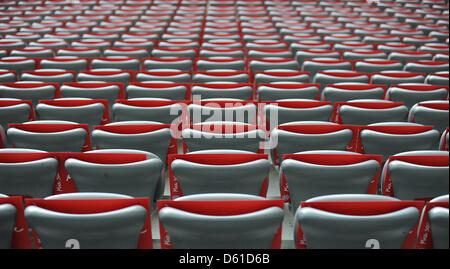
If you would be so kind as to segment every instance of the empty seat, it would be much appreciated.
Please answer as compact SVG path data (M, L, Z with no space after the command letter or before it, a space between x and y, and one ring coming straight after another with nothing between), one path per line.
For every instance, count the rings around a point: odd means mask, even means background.
M195 65L195 70L198 71L206 71L218 69L225 69L239 71L246 71L247 65L246 67L246 63L244 59L234 58L214 58L210 59L200 58L196 60Z
M333 103L338 102L343 102L358 99L383 99L386 91L386 86L382 85L371 84L359 83L337 83L328 85L321 91L321 99L324 100L329 101Z
M43 69L53 69L57 68L74 71L77 72L88 69L89 63L87 58L83 58L70 56L57 56L55 57L49 58L45 58L39 61L39 67Z
M241 193L266 197L267 192L268 177L271 165L267 158L267 155L258 154L237 150L203 150L188 154L171 156L169 161L171 192L172 200L181 196L204 193ZM220 175L216 173L217 169L221 170Z
M378 177L381 170L381 156L371 155L365 155L344 151L316 150L318 151L306 151L293 154L285 155L280 167L281 179L281 187L282 196L285 201L290 201L294 213L302 202L314 197L333 194L377 194Z
M244 123L234 122L206 122L194 124L189 128L182 129L182 137L184 145L184 153L202 150L219 149L223 149L244 150L252 152L260 152L261 147L260 143L264 141L266 137L263 130L257 128L257 126Z
M319 71L314 77L312 82L320 84L322 89L329 84L342 83L346 82L349 83L359 82L360 83L370 83L370 74L357 72L353 71L339 70L328 70L326 71ZM372 84L380 84L374 82Z
M185 100L190 99L190 86L184 83L160 82L133 82L127 86L126 91L128 98L161 98L173 100Z
M182 111L182 106L180 101L173 101L165 99L143 98L131 98L133 99L121 100L116 100L116 102L113 106L114 121L154 121L166 124L170 124L180 116Z
M407 122L408 108L401 103L396 103L388 100L366 99L356 99L345 102L339 102L335 103L335 112L333 120L338 123L360 125L365 125L382 122Z
M398 71L402 71L403 69L403 65L401 61L390 60L376 59L368 59L366 60L357 60L355 63L355 71L360 72L372 73L377 72L392 70Z
M161 179L163 163L157 156L151 153L139 150L125 149L108 149L104 150L99 150L89 151L81 155L70 156L65 162L65 168L70 176L79 192L100 192L124 194L134 197L144 197L148 198L153 202L162 197L158 188L162 184Z
M56 54L58 56L65 56L80 57L84 57L88 58L93 57L100 57L102 53L100 49L96 48L59 48L61 49L57 49Z
M296 71L299 70L299 66L296 60L287 58L288 59L248 59L248 63L253 73L255 73L259 71L266 71L272 69L279 69L292 70Z
M39 239L38 243L42 248L51 249L77 248L94 249L114 248L115 249L136 249L144 243L142 237L141 232L147 230L146 234L152 234L148 231L149 213L149 209L145 207L145 203L140 199L102 199L102 203L98 203L99 199L93 200L31 200L25 209L25 216L28 223ZM152 247L151 239L146 238L146 245L148 249ZM58 206L65 206L72 209L62 211Z
M0 98L15 98L25 100L31 100L34 107L38 102L40 100L51 99L59 97L59 85L54 83L27 82L16 82L12 83L3 83L0 87Z
M449 245L448 235L449 233L448 222L449 224L449 194L434 198L427 203L425 208L422 214L421 225L418 236L417 249L431 249L429 248L438 249L448 249Z
M442 134L449 125L449 101L443 101L435 100L433 101L423 101L418 103L411 107L408 118L408 122L413 122L425 125L429 125L434 126L434 129L439 131Z
M34 110L31 101L27 101L13 98L0 98L0 125L4 130L8 130L8 124L15 123L21 123L34 120L35 116L34 115Z
M430 74L426 77L425 82L434 85L442 85L446 86L449 85L449 72L447 71L441 71L443 72L439 72L431 74Z
M385 123L372 124L363 128L360 133L360 139L364 154L370 154L383 155L384 157L383 161L387 160L388 157L395 154L407 151L416 150L432 150L437 149L439 142L439 131L434 130L432 126L424 126L419 124L395 122L391 123L387 122Z
M425 101L438 100L444 100L448 95L448 89L444 86L440 86L421 84L402 84L398 85L391 85L388 89L386 93L386 99L396 102L403 102L406 107L410 109L417 103Z
M0 83L16 82L15 81L17 80L17 76L15 71L1 70L0 71Z
M449 64L447 60L447 62L431 61L410 61L405 63L405 71L414 72L419 72L428 74L432 73L436 73L442 71L448 71L449 69Z
M50 152L82 152L90 149L89 129L87 125L82 125L71 122L63 121L34 121L21 124L12 124L7 132L8 139L14 147L21 148L26 148L42 150Z
M191 76L189 71L180 71L169 69L156 69L158 70L154 70L139 72L136 74L136 78L137 82L164 82L185 83L190 83L191 81Z
M303 66L303 61L307 59L328 58L339 59L341 55L339 51L324 49L301 49L296 51L296 58L299 64Z
M263 71L256 71L254 78L257 84L266 83L283 83L283 82L287 83L291 82L292 83L309 83L310 79L310 73L308 72L299 71L286 69L270 69Z
M409 51L394 51L390 53L388 59L390 60L394 60L403 61L401 62L405 63L408 61L421 61L419 60L427 61L431 61L433 56L432 53L423 51L411 51L407 50Z
M151 56L154 57L168 57L166 56L173 57L182 57L191 58L193 61L197 55L197 50L193 48L154 48L151 52Z
M344 201L332 201L305 202L297 211L294 218L296 230L296 242L297 248L305 248L314 249L318 248L329 249L357 249L372 248L389 249L414 248L416 233L420 218L421 211L423 207L423 203L410 201L406 202L400 201L389 201L381 197L378 201L374 199L369 200L363 199Z
M188 105L189 116L191 121L194 123L206 122L223 121L234 122L232 121L252 124L255 124L257 120L257 108L256 104L250 101L242 101L222 99L217 99L206 99Z
M319 99L319 95L320 85L318 84L307 83L297 82L283 82L279 83L262 83L258 85L257 89L258 97L260 101L274 101L280 99Z
M147 58L143 59L143 66L146 70L159 69L172 69L182 71L191 71L193 66L191 58Z
M28 47L26 47L22 49L15 49L11 50L10 55L12 57L23 57L36 58L53 57L53 50L48 48Z
M109 112L107 100L98 100L86 98L59 98L61 99L47 100L41 100L36 107L36 112L38 120L59 120L76 122L82 124L87 124L91 127L95 125L101 125L109 122Z
M414 200L423 199L428 200L441 195L447 194L449 183L448 177L449 173L449 156L447 151L430 150L426 151L410 151L397 154L390 157L383 168L383 173L381 179L382 194L385 195L395 197L402 200Z
M110 57L96 58L92 58L91 61L90 65L92 69L111 68L117 68L123 70L129 70L136 71L140 70L140 63L138 58L127 57L121 56L108 56Z
M23 71L27 71L36 69L36 60L31 58L21 57L4 57L0 59L0 69L10 70L11 71L15 71L18 76L20 76Z
M251 84L241 83L222 83L218 84L212 83L197 83L192 85L192 89L191 90L192 96L199 96L203 99L216 98L231 98L243 100L252 100L254 95L253 88Z
M351 61L346 60L330 59L305 59L302 66L302 70L305 71L309 72L311 77L314 77L316 73L320 71L333 70L351 70L353 69L353 65Z
M124 86L128 85L133 79L133 75L131 71L127 71L115 69L94 69L87 71L81 71L77 76L77 81L80 82L90 81L93 82L114 82L123 83Z
M208 198L211 200L196 201L196 206L185 206L192 201L159 201L158 207L159 209L158 214L161 226L161 248L171 248L192 249L196 248L221 249L256 249L277 248L281 248L281 225L283 217L283 206L281 200L250 200L239 198L235 200L223 200L223 195L219 194L218 198ZM218 216L217 211L228 208L227 212Z
M216 69L211 71L199 71L194 73L192 79L194 83L202 83L219 82L223 82L246 83L250 83L250 76L248 72L243 71L221 70Z
M66 71L59 69L36 69L38 70L30 71L26 71L22 72L20 79L21 81L44 82L57 83L61 84L67 82L73 82L75 79L75 75L73 71Z
M376 72L372 74L371 81L373 84L381 84L388 85L404 83L424 83L425 77L426 75L423 73L418 73L403 71L383 71L379 72Z
M277 145L271 151L272 160L275 165L279 165L282 161L285 154L290 154L303 151L312 150L344 150L355 151L354 146L352 141L357 137L357 131L350 126L340 125L329 122L314 122L307 121L303 122L297 122L280 125L271 132L270 135L271 145Z
M162 162L165 163L168 153L177 153L177 146L172 137L171 127L163 124L157 124L153 122L143 121L123 121L121 122L112 123L102 126L95 126L92 135L93 142L100 149L132 149L146 151L157 155Z
M330 102L325 101L294 99L281 99L274 102L267 102L264 107L265 118L270 129L271 130L280 124L283 124L291 122L304 121L330 121L333 111L333 107Z
M0 192L6 194L38 198L42 198L53 194L55 186L55 180L57 175L59 163L58 160L45 151L26 149L0 149Z

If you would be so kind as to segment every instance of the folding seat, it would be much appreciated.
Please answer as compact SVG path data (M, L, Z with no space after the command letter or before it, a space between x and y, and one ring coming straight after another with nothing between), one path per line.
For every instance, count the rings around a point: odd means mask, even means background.
M406 83L424 83L425 78L427 74L421 73L410 72L404 71L383 71L379 72L376 72L372 74L371 82L375 84L383 84L388 85Z
M63 56L82 57L86 58L95 57L100 57L102 53L100 49L98 48L60 48L62 49L57 49L56 54L56 56Z
M61 39L67 42L70 42L74 40L78 40L81 38L79 34L75 33L57 32L53 33L45 34L44 33L43 38L47 39Z
M88 199L58 200L30 199L26 205L25 212L26 221L33 230L39 241L35 241L36 247L48 249L82 248L91 249L123 249L152 248L150 221L150 210L148 207L148 199L128 199ZM67 210L60 210L63 206ZM77 238L72 240L68 239L73 237Z
M286 49L288 48L288 44L286 42L273 39L256 39L254 40L245 42L245 48L248 49ZM259 38L262 36L255 36L255 38Z
M154 57L168 57L166 56L173 57L190 58L193 60L195 59L198 53L196 49L192 48L154 48L151 52L151 56Z
M238 33L218 32L219 31L224 29L215 29L220 27L214 27L214 29L207 29L207 27L205 27L205 33L203 36L203 41L206 42L210 42L216 40L229 40L240 41L242 36ZM204 45L202 42L202 46L204 47ZM226 28L230 28L228 27L223 27ZM211 28L213 27L208 27Z
M402 71L403 69L403 65L401 61L391 60L378 59L374 59L370 58L372 59L360 60L356 60L354 64L355 66L355 71L359 72L372 73L384 71Z
M434 85L449 85L449 72L447 71L441 71L443 72L431 73L433 74L428 74L425 80L425 84L426 83Z
M439 196L427 202L422 214L421 222L421 226L419 230L418 237L418 241L416 247L418 249L448 249L449 244L448 237L448 225L449 213L448 209L449 201L449 195L447 194L445 195Z
M104 99L76 98L59 98L51 100L40 100L36 107L36 115L39 120L58 120L75 122L81 124L88 124L91 128L95 125L100 125L109 123L110 119L109 116L108 101Z
M313 200L302 203L295 215L294 220L295 243L297 248L319 249L362 249L366 248L379 249L414 249L423 203L418 201L396 201L380 195L373 197L348 195L348 197L340 197L336 199L334 195L330 195L331 199L324 195L317 203Z
M0 71L0 83L8 83L17 81L17 76L15 71L1 70Z
M425 125L429 125L434 126L434 129L440 131L438 132L443 133L449 125L449 100L433 100L431 101L423 101L419 102L411 107L408 117L408 121Z
M133 82L127 86L126 91L128 98L161 98L173 100L186 100L190 99L190 86L184 83L162 82L145 82L141 83L137 82Z
M137 48L129 47L115 48L111 47L113 48L105 48L103 51L103 56L107 57L118 56L125 57L129 57L142 58L149 57L149 53L148 48Z
M375 59L387 59L388 56L386 52L382 51L374 50L354 50L350 51L345 51L342 53L343 59L348 60L356 60Z
M178 40L183 40L187 41L189 40L198 42L200 39L200 37L198 33L189 33L177 32L175 33L166 33L162 34L161 39L161 41L172 42ZM184 44L182 45L184 46L188 45L186 44L188 43Z
M243 71L221 70L212 70L210 71L199 71L194 73L192 79L193 83L202 83L223 82L247 83L250 83L251 78L248 72Z
M244 51L242 49L224 48L201 48L199 51L199 57L202 58L223 57L239 58L243 58L245 55L244 56Z
M37 104L38 100L47 99L52 99L60 96L59 89L59 85L54 83L27 82L15 82L11 83L3 83L0 87L0 98L13 98L25 100L31 100L34 107Z
M374 123L387 122L407 122L408 108L401 103L386 100L372 99L356 99L345 102L339 102L335 103L335 111L333 120L338 123L357 125L366 125Z
M36 58L53 57L53 50L48 48L28 47L21 49L12 49L10 52L10 56L13 57L21 57Z
M161 248L199 249L258 249L281 248L281 234L283 215L283 205L281 200L261 200L253 196L225 194L205 194L186 196L173 201L158 201L158 215L161 227ZM220 212L227 208L226 213L219 215L215 212Z
M223 69L239 71L246 71L247 65L246 66L246 61L242 58L216 58L210 59L202 58L198 58L195 63L194 70L197 71L208 71L218 69Z
M95 48L102 49L111 47L111 41L109 41L101 39L79 39L81 40L76 40L71 42L71 47L76 48Z
M21 81L42 82L57 83L61 84L65 82L73 82L75 79L75 72L71 71L67 71L60 69L37 69L33 71L26 71L22 72L20 79Z
M353 65L351 61L347 60L329 59L324 58L322 59L318 58L320 59L306 59L303 61L302 68L303 71L309 72L311 77L315 76L317 72L321 71L332 70L351 70L353 69Z
M325 122L330 121L333 113L333 107L331 103L327 101L323 101L300 99L279 99L274 102L264 102L264 118L260 119L261 121L265 120L267 122L260 122L260 124L264 124L269 127L270 132L274 128L281 124L303 121L323 121ZM273 121L273 113L275 117Z
M252 124L256 124L257 120L257 107L255 103L251 101L243 101L235 99L217 98L213 98L211 99L203 99L199 101L195 101L191 104L188 105L188 109L190 121L194 123L207 122L219 122L223 121L230 122L238 122Z
M139 82L164 82L185 83L190 83L191 79L191 76L189 71L181 71L170 69L154 69L156 70L144 71L136 73L136 81Z
M402 42L408 44L412 44L418 47L422 45L424 45L428 43L436 43L439 41L438 38L434 37L426 36L407 36L402 38Z
M22 100L14 98L0 98L0 126L4 130L8 130L8 124L15 123L21 123L34 120L35 119L33 106L31 101Z
M253 88L251 84L243 83L224 83L226 82L218 84L210 83L203 84L201 83L193 84L191 90L192 96L199 96L203 99L218 98L229 98L243 100L253 100L254 93L253 92Z
M271 158L275 166L278 165L282 162L284 154L290 154L302 151L315 150L344 150L355 151L354 146L354 140L357 136L355 128L351 126L328 122L306 121L302 122L302 121L285 124L281 124L270 133L270 143L277 143L275 148L271 149Z
M55 33L72 33L81 34L79 35L89 32L90 28L85 26L66 26L62 27L55 27L54 30Z
M386 122L382 123L372 124L364 127L360 133L360 140L362 149L365 154L370 154L383 155L383 162L387 160L389 156L403 152L415 150L433 150L438 148L440 134L439 131L433 129L433 126L425 126L413 123L391 122L393 123Z
M295 33L297 34L286 34L283 36L283 40L286 42L290 42L290 43L294 42L309 41L322 41L323 37L321 35L315 34Z
M405 106L409 109L417 103L425 101L436 100L443 100L447 98L448 94L448 89L444 86L440 86L421 84L403 84L399 85L391 85L388 90L386 94L386 99L391 100L397 102L403 102Z
M344 23L344 27L350 29L354 29L354 34L368 33L364 31L366 30L373 29L377 29L379 25L375 23L371 23L366 21L350 21ZM381 29L381 24L380 27Z
M329 35L325 35L323 39L326 42L333 43L352 42L359 42L361 41L361 37L359 35L351 34L331 34ZM318 34L320 29L318 29L317 32Z
M100 149L128 149L141 150L155 154L165 165L168 154L174 154L178 153L177 144L172 135L171 127L167 125L149 121L123 121L99 126L95 126L92 135L93 140L96 146Z
M356 42L352 41L348 41L346 42L342 42L334 44L333 48L335 49L333 50L341 50L345 51L349 50L351 51L356 50L360 51L361 50L367 50L369 51L374 50L375 45L370 43Z
M389 35L366 35L362 40L362 42L369 43L373 43L384 44L394 42L402 42L401 38L397 36Z
M113 106L114 122L123 121L153 121L165 124L172 124L181 114L183 106L181 101L176 101L157 98L134 98L130 99L116 100L116 102Z
M148 40L143 38L122 38L124 39L114 41L113 46L113 47L118 48L122 47L141 48L151 49L154 47L154 43L152 40Z
M196 194L215 193L235 193L246 194L265 197L267 193L268 177L271 165L266 154L259 154L238 150L203 150L181 155L171 155L169 159L170 183L171 195L172 199ZM223 173L220 175L211 176L219 167Z
M257 87L258 100L263 101L275 101L281 99L305 99L318 100L320 96L320 85L316 84L297 82L282 82L278 83L260 83Z
M427 52L435 52L433 53L442 52L448 52L449 48L449 46L448 44L436 43L426 43L428 44L421 45L418 50L420 51Z
M317 49L319 53L323 50L331 50L333 46L331 43L329 43L321 41L309 40L305 40L307 41L300 41L292 42L290 45L290 49L295 53L299 50L304 50ZM305 51L305 53L308 52L314 52L312 51ZM304 59L307 59L308 56L305 56ZM314 57L317 55L313 55Z
M322 49L298 49L296 53L296 58L299 64L299 65L303 65L303 62L308 59L312 59L315 60L319 58L324 58L331 59L329 58L338 59L341 57L340 52L332 50Z
M81 29L80 34L87 33L83 27L88 27L88 29L91 29L91 27L96 26L99 24L98 21L66 21L59 32L64 33L66 32L65 30L67 26L69 30L68 32L78 32L77 28Z
M29 48L33 47L48 48L55 50L57 48L64 48L68 46L68 44L65 40L61 39L55 39L45 38L41 38L43 39L39 39L36 41L32 41L28 43Z
M392 29L391 31L390 29L390 34L393 35L401 36L405 37L412 36L423 36L426 34L422 31L424 30L416 29ZM409 42L404 42L407 43Z
M256 126L241 122L208 121L196 124L194 120L194 124L189 128L183 129L181 133L183 141L184 153L203 150L211 150L215 149L222 150L226 149L250 151L256 153L261 153L262 145L259 144L265 140L265 135L264 131Z
M390 156L383 168L383 172L381 177L382 189L383 195L391 196L403 200L429 200L435 197L447 194L449 169L448 152L436 150L420 150L418 151L410 151L404 152Z
M285 201L290 201L291 210L295 212L302 202L312 198L325 195L346 194L376 194L377 190L378 180L381 170L381 156L373 155L365 155L352 152L331 150L313 150L284 155L280 168L281 182L280 186L283 197Z
M405 71L427 73L425 74L435 73L443 71L448 71L449 69L449 64L447 60L447 62L431 61L408 61L410 62L406 62L405 67L404 66Z
M254 74L259 71L264 71L276 69L291 70L296 71L300 70L298 62L294 59L290 58L282 59L269 59L265 58L263 59L248 59L248 63L249 67L253 73Z
M140 70L140 62L138 58L136 57L114 56L111 56L107 57L100 57L92 58L90 63L90 67L94 69L109 68L117 68L123 70L129 70L136 71Z
M65 121L32 121L21 124L10 124L7 133L8 139L14 147L21 148L25 148L43 150L50 152L82 152L90 149L89 129L87 125L83 125Z
M38 198L42 198L53 194L59 163L57 159L47 152L39 150L27 149L9 149L0 149L0 191L5 194Z
M11 71L15 71L18 76L20 76L23 71L34 70L36 67L36 60L32 58L20 57L4 57L0 59L0 69L10 70Z
M241 40L227 39L222 38L220 39L204 40L201 44L200 48L202 49L207 48L221 48L238 49L242 49L243 47Z
M73 71L78 72L83 70L87 70L89 66L89 63L87 58L76 57L70 56L55 56L57 57L47 58L41 59L38 63L37 69L61 69Z
M130 83L133 79L133 72L129 71L114 69L92 69L88 71L82 71L78 73L77 77L77 81L80 82L90 81L93 82L106 82L123 83L124 87Z
M378 99L380 100L384 98L386 90L386 86L384 85L369 84L359 83L338 83L334 84L329 84L322 90L321 95L321 100L329 101L333 103L338 102L344 102L357 99Z
M388 42L386 43L382 43L378 44L377 49L381 51L385 51L390 53L393 52L402 52L400 51L408 52L412 52L416 50L416 48L414 45L402 43L400 42Z
M370 74L352 71L344 70L329 70L325 71L321 71L317 72L313 78L311 82L321 84L322 89L329 84L339 83L344 82L351 83L355 82L364 83L369 83L370 79ZM378 83L373 82L377 85Z

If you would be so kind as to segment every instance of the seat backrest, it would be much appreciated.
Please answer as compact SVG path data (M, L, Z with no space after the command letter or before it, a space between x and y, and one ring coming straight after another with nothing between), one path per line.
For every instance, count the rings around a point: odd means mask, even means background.
M194 84L191 90L192 96L199 95L201 96L201 99L218 98L233 98L243 100L250 100L253 95L253 87L249 84L222 83L220 84Z
M176 102L178 101L172 101L164 99L160 99L158 100L150 98L135 98L131 99L124 100L120 102L116 102L113 106L114 121L136 121L134 120L143 121L156 121L167 124L171 124L175 119L177 119L181 112L181 105Z
M177 207L191 201L173 201L159 210L158 215L162 226L169 236L173 247L183 249L189 248L226 249L267 249L273 247L273 242L280 228L284 214L279 201L270 202L262 200L247 200L245 201L195 201L199 208L203 207L207 204L211 208L216 209L233 206L236 210L228 210L226 214L218 215L210 210L202 212L197 208ZM249 204L260 204L257 209L250 210L245 208ZM166 247L163 243L161 247Z
M302 100L294 99L290 100L282 99L283 100L278 100L272 104L272 103L267 104L264 108L266 119L270 123L272 113L276 112L278 124L282 124L290 122L301 121L329 121L331 118L333 109L332 105L328 102L312 100Z
M132 83L126 87L126 91L129 98L163 98L173 100L184 100L189 97L187 96L188 92L188 85L183 84L179 83L159 83L145 82L143 83Z
M147 217L147 210L143 207L139 205L134 205L115 210L104 212L89 214L73 214L57 212L33 205L25 208L25 216L30 227L35 231L39 238L43 248L51 249L66 248L67 241L71 238L77 240L81 248L86 249L103 249L107 248L118 249L133 249L138 247L139 235Z
M0 125L4 130L8 130L8 124L13 123L22 123L28 121L33 120L34 116L34 111L32 107L32 102L23 101L18 99L6 98L2 98L0 101Z
M322 99L329 101L333 103L338 102L343 102L352 100L357 99L383 99L385 94L386 90L384 85L378 85L359 83L337 83L326 86L322 91L321 94Z
M313 249L318 248L332 249L336 248L347 249L363 249L368 247L373 242L376 247L384 249L401 249L407 239L407 235L417 226L420 218L420 210L412 202L410 206L406 204L399 209L381 210L379 214L373 209L374 207L381 208L387 204L403 203L399 201L383 202L359 202L328 202L331 208L333 203L337 204L332 210L328 211L319 207L326 202L312 203L298 209L295 216L295 220L301 228L307 248ZM365 208L365 212L358 214L346 213L354 207L356 203Z
M16 222L17 212L17 210L13 205L5 203L7 204L0 204L0 235L2 239L1 241L0 239L0 248L3 249L10 249L12 245L12 241L13 233Z
M263 83L258 86L257 89L258 96L261 101L274 101L280 99L319 99L319 93L320 85L315 84L305 83L285 82L287 83L279 83L275 84L271 83Z
M435 207L428 212L428 219L430 223L431 227L433 246L436 249L449 249L449 209L444 207Z
M425 125L431 125L442 134L445 131L449 124L449 101L445 101L428 101L420 102L414 105L410 110L408 118L408 121L417 123Z
M241 193L255 195L260 195L262 191L262 186L270 171L270 162L266 159L259 159L249 160L242 162L226 161L219 163L210 163L206 158L215 158L213 159L229 158L230 155L218 154L211 155L209 154L202 156L198 154L193 155L189 154L175 159L169 164L174 176L179 183L183 195L187 195L203 193L218 193L222 192L229 193ZM222 171L219 176L216 172L218 168ZM239 154L235 156L239 159Z
M364 194L368 192L370 184L377 176L381 169L381 158L367 158L361 155L356 155L346 152L327 154L319 153L310 152L303 154L288 155L289 159L285 157L280 167L281 172L286 180L287 185L289 189L291 204L294 211L297 209L301 202L314 197L332 194ZM312 160L314 156L325 158L333 157L340 160L349 160L344 164L332 164L336 162L323 160L322 161Z
M32 82L26 83L6 83L0 86L0 98L15 98L25 100L31 100L35 107L39 100L46 100L55 98L56 96L58 85L49 83Z
M440 86L421 84L403 84L401 85L391 85L386 93L386 99L391 100L395 102L403 102L406 107L410 109L416 104L420 102L426 101L437 100L444 100L448 95L448 90L445 86Z
M401 103L396 103L384 100L378 100L363 99L359 100L355 100L339 103L334 103L337 108L337 113L342 121L343 124L366 125L374 123L385 122L402 122L407 121L408 108Z

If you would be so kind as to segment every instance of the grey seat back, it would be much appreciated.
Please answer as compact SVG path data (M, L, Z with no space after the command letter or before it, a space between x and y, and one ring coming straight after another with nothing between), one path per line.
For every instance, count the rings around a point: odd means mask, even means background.
M183 195L188 195L202 193L218 193L222 192L229 193L242 193L246 194L259 195L261 191L262 184L269 173L271 164L268 160L262 159L249 162L230 165L211 165L192 162L179 159L172 161L171 166L172 170L180 185ZM216 173L220 168L221 174ZM216 158L220 158L219 154Z
M170 124L178 117L182 107L180 104L175 104L163 106L151 107L143 107L128 105L127 104L115 103L113 106L113 112L115 121L131 121L135 120L148 121L157 121L163 123ZM173 113L174 110L177 113Z
M43 71L41 75L40 72L30 73L22 73L20 80L23 81L31 81L36 82L34 81L43 82L52 82L56 83L73 82L74 80L74 75L71 73L59 73L52 75L47 75L43 72L47 71L44 68L39 71Z
M196 124L199 119L201 122L222 121L233 121L247 123L253 123L256 121L257 113L257 108L255 104L250 104L234 105L233 103L229 103L233 106L228 107L224 107L210 106L198 104L192 104L188 105L189 116ZM213 102L215 101L212 99L207 99ZM225 99L217 99L220 100L227 100Z
M346 165L322 165L304 162L292 159L287 159L282 162L280 167L282 172L285 176L290 193L293 211L297 209L301 202L314 197L331 194L362 194L366 193L370 183L374 178L380 168L378 162L374 160L370 160L358 163Z
M86 137L89 135L84 128L75 128L67 131L51 132L46 133L25 131L17 128L9 128L7 131L8 140L18 148L27 148L47 151L50 152L81 152L85 143ZM34 123L38 124L42 121L37 121Z
M350 141L352 140L353 134L350 129L346 129L334 132L321 134L316 134L296 133L278 129L274 129L271 134L271 136L277 136L273 139L278 139L277 151L279 164L281 163L285 154L291 154L297 152L309 150L345 150Z
M264 108L267 120L271 119L270 115L275 111L277 112L278 124L282 124L290 122L301 121L329 121L332 115L333 109L332 105L328 104L323 104L325 105L306 108L297 108L283 107L281 101L278 105L274 105L270 104L265 106Z
M34 107L38 102L40 100L45 100L54 99L56 92L56 87L53 85L32 85L35 87L15 87L12 85L0 85L0 98L14 98L26 100L31 100Z
M187 90L186 86L182 85L170 85L173 83L167 83L164 87L152 85L152 83L148 83L148 85L128 85L126 89L127 94L129 98L164 98L172 100L184 100L187 94Z
M148 197L153 199L159 179L161 175L162 163L158 158L148 160L134 163L118 164L113 165L92 163L71 158L66 161L65 166L69 174L77 187L78 191L85 192L107 192L124 194L136 197Z
M258 71L263 71L271 69L282 69L295 70L299 70L299 66L297 61L294 58L290 61L275 62L269 61L264 61L256 59L253 59L249 61L249 66L253 72L254 73Z
M196 63L197 69L200 71L207 71L217 69L227 69L239 71L244 71L246 67L246 65L245 60L241 59L237 59L225 61L216 61L213 59L199 59Z
M395 197L396 197L402 200L412 200L424 198L436 197L448 193L449 181L448 179L449 175L449 167L420 165L398 160L394 160L386 164L391 179Z
M402 77L395 76L393 75L389 75L390 71L383 71L385 72L380 72L372 75L372 83L377 84L383 84L388 85L404 83L424 83L425 78L424 75L419 74L410 76ZM392 71L393 73L398 72L396 71Z
M433 247L436 249L449 249L449 209L444 207L435 207L428 212L428 216L431 227L431 231L433 243Z
M170 129L166 128L164 129L156 130L151 132L128 134L124 134L105 131L106 130L97 129L92 132L92 138L94 142L99 149L132 149L148 151L156 155L165 163L170 143L171 143L172 137Z
M261 101L274 101L280 99L315 99L319 93L319 89L317 86L313 85L306 87L302 86L302 83L298 83L298 88L294 88L290 87L286 89L282 86L274 84L270 85L262 85L257 88L258 95Z
M449 101L426 101L420 103L426 106L424 106L417 104L413 106L410 110L409 114L408 121L413 121L420 124L427 125L432 125L437 130L441 133L445 131L445 130L449 125L449 110L433 108L431 107L427 107L426 104L448 104Z
M359 90L346 89L345 85L353 85L351 84L341 84L342 86L338 83L339 84L329 85L324 88L321 93L323 99L332 102L332 103L337 102L343 102L352 100L357 99L383 99L384 95L384 89L380 86L373 85L375 86L366 89L365 87L369 84L361 84L364 88L358 89Z
M140 69L140 63L138 59L116 56L110 56L111 60L107 58L95 58L91 60L91 68L97 69L102 68L118 68L122 70L132 70L136 71Z
M188 71L192 70L192 60L190 59L186 59L182 58L176 61L168 61L163 59L159 60L154 58L150 59L145 59L143 63L143 67L144 66L146 70L157 69L167 68L179 70L184 71Z
M49 157L37 160L24 162L0 163L0 192L12 195L28 196L35 198L42 198L53 194L54 184L58 170L58 161L54 158Z
M271 70L265 70L262 72L256 72L255 77L256 84L267 83L291 82L294 83L308 83L310 80L310 76L306 73L302 73L292 70L282 70L278 71L278 69L275 69ZM284 73L283 75L279 75L280 71Z
M355 66L355 71L359 72L363 72L370 73L379 72L389 70L403 71L403 65L400 61L396 61L392 62L391 61L387 62L383 60L376 61L371 59L370 61L356 61Z
M321 71L317 73L314 77L312 82L321 84L321 88L323 89L326 85L330 84L348 82L352 83L353 82L365 83L369 83L369 78L367 75L363 74L356 74L353 76L339 76L339 74L335 74L331 72L337 70L328 70L326 71ZM353 73L352 72L354 71L349 71L341 70L337 72Z
M365 100L353 100L343 105L339 107L339 113L342 119L342 124L366 125L374 123L385 122L403 122L407 120L408 111L407 107L403 105L389 108L382 108L378 109L372 108L363 108L351 105L351 102L361 101L365 103ZM383 103L389 103L389 101L375 100L367 100L366 98L367 102L373 101Z
M174 248L187 249L246 249L265 249L270 248L273 239L282 222L283 216L283 210L277 207L271 207L250 213L238 215L218 216L205 215L187 212L171 207L165 207L159 211L159 218L164 228L168 233L172 241Z
M368 239L377 239L382 249L401 249L407 235L419 221L420 213L418 209L414 207L409 207L396 211L379 215L361 216L348 215L333 213L309 207L305 207L299 209L296 215L296 221L298 221L307 242L307 247L313 249L321 248L328 249L340 248L343 249L365 249Z
M386 94L390 99L395 102L403 102L405 106L409 109L419 102L431 100L443 100L448 96L448 91L444 88L428 90L424 91L414 90L410 90L406 87L402 87L401 85L397 86L392 85L388 90Z
M244 100L250 100L251 96L252 96L253 90L251 86L241 86L237 87L230 83L228 88L217 88L212 86L204 85L196 85L192 87L191 91L193 96L196 95L200 95L202 99L217 98L232 98Z
M0 239L1 237L0 244L0 249L10 249L12 246L12 239L14 231L15 223L16 225L17 210L13 205L9 204L5 203L7 204L0 204Z
M25 216L29 225L36 233L40 240L44 249L62 249L66 248L66 242L70 239L76 239L79 243L81 249L104 249L108 248L115 249L135 249L138 245L140 233L147 217L147 210L143 207L138 205L134 205L117 210L106 212L90 214L71 214L52 211L36 206L28 206L25 210Z
M58 60L54 60L51 58L44 59L40 61L40 64L41 68L46 69L62 68L62 69L75 71L77 72L88 69L88 61L85 59L74 57L64 57L60 56L62 57L55 57L56 59L61 58L67 58L67 60L63 61Z
M226 75L221 75L222 72L214 72L210 71L212 72L202 73L197 73L193 75L193 82L196 83L200 83L221 82L225 82L244 83L249 83L250 78L248 74L243 72L242 73Z
M127 85L128 85L131 79L132 79L129 73L125 72L121 72L115 73L106 74L95 72L91 72L87 73L83 72L80 72L77 77L77 81L81 82L84 81L91 81L96 82L100 81L107 82L116 82L123 83L125 87ZM102 69L98 69L96 70L100 70ZM90 70L93 71L95 70Z
M22 123L28 121L31 109L31 108L28 104L22 103L21 104L17 104L8 106L1 106L0 109L0 126L5 130L9 129L8 128L8 124L13 123ZM9 100L6 97L5 100ZM14 99L12 100L16 100L18 99Z

